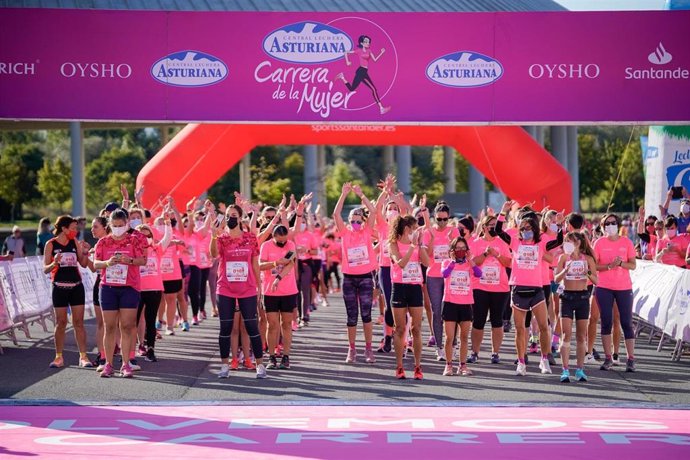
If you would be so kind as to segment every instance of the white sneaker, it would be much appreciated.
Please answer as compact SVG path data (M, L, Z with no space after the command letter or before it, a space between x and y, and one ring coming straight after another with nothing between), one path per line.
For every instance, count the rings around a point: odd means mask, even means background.
M174 335L175 333L173 329L168 328L167 330L166 328L165 335L170 336Z
M365 349L365 353L364 354L366 363L375 363L376 360L374 354L373 349Z
M597 363L593 355L589 353L587 353L585 357L585 364L588 364L593 365Z
M218 373L218 378L229 378L229 365L227 364L222 364L220 371Z
M356 361L357 353L355 348L350 348L349 347L348 352L345 362L348 363L353 363Z
M526 375L527 371L526 365L527 364L518 362L518 363L515 374L517 375L524 376Z
M141 370L141 366L137 364L136 360L131 359L130 361L129 359L129 364L132 371L139 371Z
M552 372L549 364L548 359L541 359L540 362L539 367L541 371L542 374L552 374Z
M259 379L263 379L267 378L267 373L266 368L263 363L256 366L256 378Z
M437 348L436 351L436 360L440 362L445 361L445 352L443 349L439 348Z
M443 376L452 376L453 374L453 369L451 364L446 364L443 374Z

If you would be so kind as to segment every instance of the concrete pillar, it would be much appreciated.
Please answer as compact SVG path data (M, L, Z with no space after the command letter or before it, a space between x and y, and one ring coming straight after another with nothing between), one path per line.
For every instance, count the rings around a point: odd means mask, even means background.
M412 168L411 146L407 145L395 147L397 167L397 179L398 187L406 196L411 197L411 166Z
M551 142L552 154L559 162L563 166L567 169L568 167L568 151L567 130L567 126L552 126L550 131L551 135Z
M80 121L70 122L69 128L70 132L71 170L72 202L72 216L86 216L85 197L85 165L83 143L83 132Z
M533 139L538 140L537 133L537 126L525 126L523 127Z
M251 200L252 196L251 173L251 157L250 153L245 154L240 163L240 192L246 199Z
M317 188L319 180L318 169L318 150L316 145L306 145L303 147L304 169L304 194L313 193L316 198L318 192Z
M395 161L394 146L384 146L383 153L384 175L389 173L396 174L395 165Z
M318 179L317 186L317 192L315 202L321 204L322 215L326 216L328 211L326 189L325 185L326 175L326 146L321 145L318 146L317 159L317 175Z
M444 189L444 193L448 194L451 193L456 193L456 170L455 172L456 157L457 153L456 153L454 148L446 146L444 148L444 172L445 178Z
M545 133L546 127L544 126L537 126L536 129L536 136L535 138L539 144L543 147L544 147L545 143Z
M486 207L486 200L485 177L474 166L470 165L469 168L469 182L470 204L470 211L473 215L478 216L479 212Z
M167 125L159 128L160 132L161 140L161 147L165 146L169 141L170 139L170 130L168 126Z
M571 175L573 200L573 211L578 213L580 209L579 170L579 161L578 138L578 130L577 126L569 126L567 129L568 157L569 157L568 162L569 171Z

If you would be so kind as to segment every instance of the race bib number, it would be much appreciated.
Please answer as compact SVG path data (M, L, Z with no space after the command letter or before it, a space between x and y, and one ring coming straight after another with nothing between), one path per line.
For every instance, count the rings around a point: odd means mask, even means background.
M469 294L470 288L470 283L469 272L460 270L455 270L451 272L450 279L450 290L452 294L457 295L465 295Z
M347 250L348 264L352 267L360 266L368 264L369 262L368 248L365 246L358 246Z
M230 261L226 263L226 278L231 282L246 282L248 279L249 269L248 262L244 261Z
M482 275L479 281L480 284L489 285L498 285L500 281L500 267L494 266L482 266Z
M575 261L571 261L566 275L565 279L571 281L581 281L586 280L587 265L585 260L576 260Z
M196 249L194 246L190 246L188 247L189 261L192 263L196 262Z
M208 265L209 261L209 257L207 253L205 252L201 252L200 255L200 263L203 265Z
M127 279L128 270L129 266L122 264L116 264L106 268L105 281L106 283L114 285L126 285Z
M386 242L384 242L382 246L383 257L390 258L390 251L389 244Z
M60 267L76 267L77 265L77 256L75 253L71 252L63 252L61 256L60 264Z
M156 257L148 257L146 265L140 267L140 274L142 277L151 276L156 276L158 272L158 263Z
M517 264L518 268L524 269L533 270L537 268L539 264L539 247L535 245L519 245L517 252Z
M447 245L435 245L433 250L433 254L434 262L436 263L440 263L445 259L449 257L449 246Z
M165 274L169 274L174 272L173 258L163 258L162 257L160 269L161 267L161 273Z
M402 270L402 281L407 284L420 283L423 281L422 274L421 265L417 262L409 262Z

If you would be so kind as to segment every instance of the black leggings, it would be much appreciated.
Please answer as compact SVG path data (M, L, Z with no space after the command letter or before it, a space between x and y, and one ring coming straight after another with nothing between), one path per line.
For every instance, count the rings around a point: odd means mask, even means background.
M601 316L601 336L612 334L613 318L613 310L614 300L619 312L621 326L626 340L635 338L634 329L632 323L633 295L633 290L614 290L598 287L594 290Z
M261 337L259 332L257 302L257 296L242 298L233 298L218 294L218 309L220 322L219 343L221 358L226 360L230 355L230 339L233 327L234 317L236 305L239 305L239 310L244 321L244 324L251 341L252 350L255 358L261 359L263 355L263 350Z
M154 349L156 337L156 328L155 326L157 314L161 301L162 295L162 291L141 291L139 307L137 313L137 325L139 324L142 311L144 311L145 327L145 338L147 347Z
M334 275L336 280L338 290L339 289L341 288L341 280L339 275L338 266L339 268L339 263L335 262L330 265L330 266L327 270L325 280L327 286L328 288L330 283L331 277L331 275Z
M345 83L349 91L355 91L358 86L363 83L371 90L374 98L377 103L381 105L381 101L377 89L368 74L368 69L360 66L357 70L352 84Z
M298 263L298 287L299 291L298 304L298 311L299 319L301 319L308 322L310 318L310 313L309 308L312 303L311 293L312 271L312 266L311 261L300 260Z
M210 272L210 268L206 268L202 269L196 266L191 266L189 285L188 289L193 315L197 316L200 311L205 312L206 292L206 285L208 281L208 277Z

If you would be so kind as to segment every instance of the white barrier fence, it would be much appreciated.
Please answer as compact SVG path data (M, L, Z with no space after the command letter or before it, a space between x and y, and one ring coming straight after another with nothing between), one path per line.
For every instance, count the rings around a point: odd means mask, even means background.
M39 323L47 333L46 319L54 320L52 305L51 284L49 275L43 273L43 257L29 257L15 259L11 262L0 262L0 335L8 335L15 344L17 344L15 332L18 328L23 331L27 338L31 338L28 326L34 323ZM95 280L95 275L89 270L79 266L86 293L86 300L85 309L87 315L94 316L93 298L91 294Z

